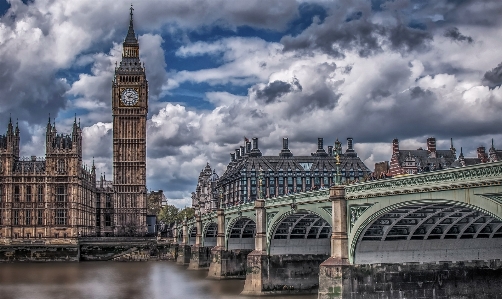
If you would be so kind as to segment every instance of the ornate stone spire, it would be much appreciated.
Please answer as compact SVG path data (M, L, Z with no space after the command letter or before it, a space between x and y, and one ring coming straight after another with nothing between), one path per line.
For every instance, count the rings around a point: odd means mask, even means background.
M124 44L137 44L138 42L138 41L135 34L133 24L133 11L134 9L131 3L130 12L130 22L128 32L124 42Z

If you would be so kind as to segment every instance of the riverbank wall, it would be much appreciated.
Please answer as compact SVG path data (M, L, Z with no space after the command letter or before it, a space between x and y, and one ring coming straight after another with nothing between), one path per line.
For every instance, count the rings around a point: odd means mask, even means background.
M95 238L80 240L70 239L54 241L55 240L45 241L37 240L29 241L15 242L0 245L0 263L4 262L68 262L91 261L137 261L160 260L173 260L172 249L175 245L162 240L158 240L151 238Z

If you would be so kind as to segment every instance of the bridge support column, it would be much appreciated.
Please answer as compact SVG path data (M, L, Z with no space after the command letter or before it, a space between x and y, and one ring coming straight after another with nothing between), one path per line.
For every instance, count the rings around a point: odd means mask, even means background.
M189 244L188 237L188 228L186 220L185 220L182 227L183 233L182 239L181 243L178 248L177 264L181 264L184 265L189 264L190 260L191 252L191 248Z
M266 215L265 202L262 198L255 201L256 224L255 245L255 250L250 253L247 257L246 275L246 279L242 295L262 295L266 294L268 290L264 285L264 280L268 280L268 275L267 268L268 270L269 257L267 254L266 227Z
M351 291L344 289L344 285L349 285L351 277L352 267L349 262L348 249L347 218L347 205L345 197L345 190L343 186L334 186L330 188L330 199L332 203L332 219L331 252L331 256L320 265L318 299L350 298L346 295Z
M226 250L225 241L225 217L223 209L217 209L217 226L218 224L217 242L216 246L211 251L211 257L209 269L208 278L213 279L241 279L245 277L245 273L246 255L238 251L232 251Z
M210 248L202 246L202 221L200 215L196 215L196 236L195 245L191 249L191 253L190 262L187 270L191 270L208 269L210 262L210 254L211 256Z

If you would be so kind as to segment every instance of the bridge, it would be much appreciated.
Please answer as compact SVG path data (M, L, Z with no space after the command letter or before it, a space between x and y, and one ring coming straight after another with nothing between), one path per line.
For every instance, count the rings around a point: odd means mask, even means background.
M502 161L349 185L335 185L328 189L301 193L252 202L217 210L177 225L174 230L173 247L179 263L188 265L188 269L209 269L208 277L215 279L238 278L246 279L243 294L254 295L300 293L318 293L320 298L355 298L364 293L366 298L473 298L495 298L502 293L502 191Z

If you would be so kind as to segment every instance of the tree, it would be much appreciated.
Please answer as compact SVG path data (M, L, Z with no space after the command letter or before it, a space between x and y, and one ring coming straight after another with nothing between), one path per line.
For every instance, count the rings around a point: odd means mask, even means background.
M195 211L193 208L189 207L185 207L184 209L179 212L177 217L177 221L180 222L184 221L184 219L190 219L194 217L195 215Z
M175 222L179 223L183 222L185 218L189 219L193 218L195 214L195 210L194 209L190 207L186 207L182 210L181 211L176 207L173 205L167 205L160 209L160 210L158 214L157 215L157 219L160 221L164 222L166 224L171 224Z
M177 217L180 212L178 208L173 205L166 205L160 209L157 215L157 219L167 224L169 224L173 223L177 221Z

